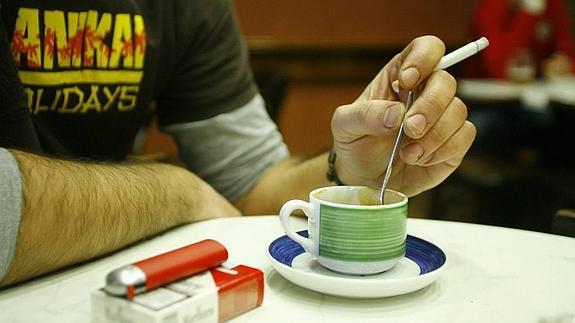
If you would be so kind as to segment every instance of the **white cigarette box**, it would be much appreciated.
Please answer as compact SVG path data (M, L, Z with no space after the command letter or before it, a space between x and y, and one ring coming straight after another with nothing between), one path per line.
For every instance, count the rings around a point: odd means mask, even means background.
M202 323L221 322L261 305L263 298L263 274L260 270L246 266L240 265L228 270L222 267L213 269L144 293L136 296L131 301L123 297L113 296L100 289L92 292L92 317L94 323L114 322L121 323Z

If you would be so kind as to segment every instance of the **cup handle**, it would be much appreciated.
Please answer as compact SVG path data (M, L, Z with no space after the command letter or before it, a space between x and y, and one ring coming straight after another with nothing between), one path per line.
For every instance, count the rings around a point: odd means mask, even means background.
M280 211L279 215L281 224L287 236L298 243L303 247L306 252L312 253L313 246L313 242L308 238L303 237L298 234L289 227L289 218L295 210L301 209L309 219L312 214L312 207L310 203L300 200L290 200L283 205Z

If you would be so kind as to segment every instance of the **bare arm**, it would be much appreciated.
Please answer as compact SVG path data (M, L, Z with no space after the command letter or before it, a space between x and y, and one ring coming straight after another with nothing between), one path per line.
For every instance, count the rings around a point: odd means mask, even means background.
M113 165L85 163L59 160L11 150L19 166L21 175L23 200L19 233L15 251L10 267L0 285L10 284L102 255L180 224L216 217L240 215L238 211L208 185L187 170L170 165L153 163L147 164L119 164Z
M267 171L266 173L253 189L241 198L234 203L245 215L254 214L277 214L282 205L288 200L296 198L300 199L307 200L309 192L316 188L333 185L335 184L328 181L326 176L328 168L328 154L325 153L310 159L291 157L279 163Z

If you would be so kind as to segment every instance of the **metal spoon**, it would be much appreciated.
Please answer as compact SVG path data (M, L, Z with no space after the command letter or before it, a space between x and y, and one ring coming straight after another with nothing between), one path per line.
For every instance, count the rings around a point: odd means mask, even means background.
M392 172L392 167L398 148L400 144L403 132L404 123L402 122L400 126L399 131L396 138L395 144L392 151L384 178L380 194L380 204L384 205L384 197L386 188L390 177ZM409 91L406 104L406 113L410 108L414 100L414 96L413 91Z

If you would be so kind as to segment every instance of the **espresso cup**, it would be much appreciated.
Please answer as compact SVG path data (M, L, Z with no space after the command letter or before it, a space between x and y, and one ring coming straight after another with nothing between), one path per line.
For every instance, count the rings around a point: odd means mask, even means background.
M304 250L314 256L321 265L331 270L345 274L356 275L367 275L381 273L393 267L399 259L404 258L406 245L406 228L408 208L408 199L406 195L392 190L386 190L384 205L380 204L379 199L380 190L363 186L334 186L316 189L309 194L309 202L298 200L290 200L283 205L279 214L281 225L288 236L302 246ZM309 239L301 236L291 229L289 223L289 218L295 210L302 210L308 218L308 227Z

